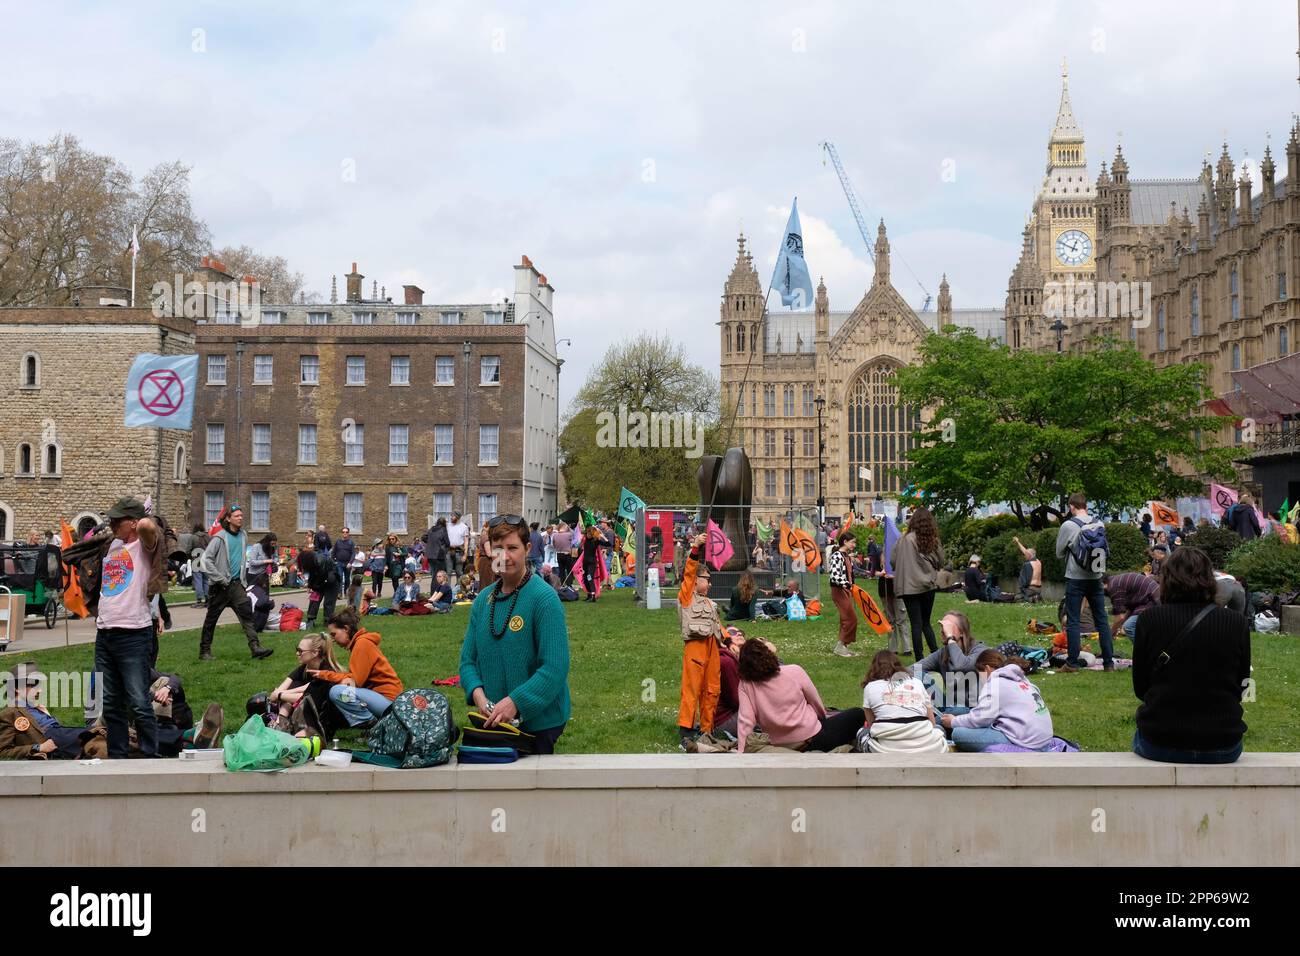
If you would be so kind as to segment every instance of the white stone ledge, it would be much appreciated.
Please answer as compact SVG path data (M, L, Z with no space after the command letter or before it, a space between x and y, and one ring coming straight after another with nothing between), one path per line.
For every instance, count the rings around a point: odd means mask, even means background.
M919 757L891 755L762 753L750 755L625 754L532 756L507 765L450 765L420 770L398 770L355 764L345 768L304 767L275 773L231 773L218 762L158 761L106 761L99 763L12 761L0 762L0 797L34 795L303 792L573 790L756 788L934 788L1261 787L1300 787L1300 753L1247 753L1233 765L1158 764L1127 753L1031 754L954 754Z

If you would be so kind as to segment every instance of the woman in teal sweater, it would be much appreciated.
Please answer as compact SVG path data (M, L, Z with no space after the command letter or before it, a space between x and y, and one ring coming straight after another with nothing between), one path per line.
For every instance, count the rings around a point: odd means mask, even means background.
M473 601L458 672L469 703L485 716L488 727L518 719L520 729L536 736L535 754L551 753L570 716L568 632L562 605L553 588L529 570L526 559L530 544L529 526L522 517L504 514L488 521L488 532L499 579Z

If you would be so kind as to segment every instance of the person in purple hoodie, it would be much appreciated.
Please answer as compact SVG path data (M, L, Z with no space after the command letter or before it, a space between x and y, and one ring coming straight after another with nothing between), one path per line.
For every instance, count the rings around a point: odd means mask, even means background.
M1050 747L1054 735L1050 713L1037 687L1026 679L1023 669L1027 662L1016 658L1008 659L996 650L985 650L975 661L982 685L977 705L969 713L956 715L942 714L942 722L958 751L981 752L992 746L1009 744L1031 750L1044 750Z

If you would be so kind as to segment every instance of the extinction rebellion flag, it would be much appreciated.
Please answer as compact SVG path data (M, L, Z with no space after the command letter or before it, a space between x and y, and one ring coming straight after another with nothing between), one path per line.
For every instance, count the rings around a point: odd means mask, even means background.
M197 377L198 355L166 356L146 353L136 356L126 381L124 426L129 427L153 427L183 429L191 428Z

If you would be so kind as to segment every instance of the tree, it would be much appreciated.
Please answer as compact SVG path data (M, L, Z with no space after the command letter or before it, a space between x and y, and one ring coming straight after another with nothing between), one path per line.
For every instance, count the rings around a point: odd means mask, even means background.
M1041 526L1048 514L1062 516L1069 494L1080 490L1106 511L1142 505L1147 500L1200 492L1202 478L1177 474L1168 462L1178 459L1203 476L1231 476L1231 451L1197 446L1200 432L1212 433L1221 425L1220 417L1198 414L1201 403L1210 396L1208 368L1199 364L1156 367L1128 344L1097 338L1082 353L1046 354L1016 350L979 338L967 329L929 335L922 347L922 363L897 372L902 401L932 408L933 416L920 435L921 445L910 452L908 479L924 490L933 508L965 513L985 503L1008 501L1019 520Z
M684 348L667 337L643 334L632 341L611 347L592 369L569 410L560 438L561 465L570 499L598 507L616 508L621 487L625 485L649 504L690 504L698 499L697 471L701 454L720 453L728 420L721 417L718 381L708 370L690 363ZM645 415L645 423L638 429L639 415Z
M137 263L137 289L147 289L156 281L173 281L176 272L187 273L210 244L207 226L194 215L190 202L188 168L177 162L160 164L136 182L131 173L114 158L89 151L73 136L62 134L45 143L24 144L12 139L0 140L0 306L53 305L68 303L76 287L93 283L130 287L131 258L127 250L134 226L142 243Z
M306 290L303 273L291 270L285 257L260 254L247 245L236 247L228 246L216 251L215 257L226 266L228 271L238 279L250 274L258 280L262 301L269 304L286 304L298 301L300 294L305 294L307 301L315 302L320 299L315 293Z

